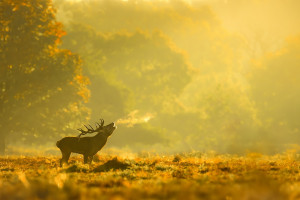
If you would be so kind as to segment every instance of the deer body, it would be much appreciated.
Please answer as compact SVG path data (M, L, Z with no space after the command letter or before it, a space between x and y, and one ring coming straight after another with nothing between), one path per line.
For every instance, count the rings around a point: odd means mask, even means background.
M103 147L106 143L108 138L113 132L116 128L115 124L113 123L110 124L106 126L103 126L104 120L103 122L95 131L92 127L91 129L87 127L88 131L83 131L82 129L78 129L82 132L78 137L66 137L60 140L56 143L56 146L61 150L62 156L60 163L61 167L64 163L68 163L68 160L72 152L75 153L82 154L84 157L84 163L91 163L94 155L103 148ZM94 133L92 132L97 132L96 136L90 137L85 137L81 138L79 137L83 134L90 133Z

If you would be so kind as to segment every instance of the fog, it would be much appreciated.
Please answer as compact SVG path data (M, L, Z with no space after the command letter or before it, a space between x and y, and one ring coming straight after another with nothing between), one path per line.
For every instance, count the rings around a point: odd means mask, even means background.
M83 124L92 124L103 118L106 123L115 122L118 128L110 138L105 148L136 152L174 153L195 151L240 154L255 152L271 154L281 153L289 149L299 150L300 137L298 116L300 112L299 98L300 94L300 2L296 0L197 0L191 1L171 0L167 1L151 0L86 0L76 1L58 0L54 2L56 20L60 22L65 33L61 38L60 49L67 49L80 58L82 74L76 79L81 87L80 91L69 91L62 94L62 98L67 98L69 93L79 94L82 98L75 107L69 107L70 113L74 113L73 118L68 118L67 124L58 126L65 131L55 127L55 123L62 123L63 119L54 117L50 126L56 128L50 132L37 130L35 137L29 136L33 133L24 128L13 133L8 139L10 146L18 144L50 146L63 136L78 136L77 128L83 128ZM33 120L40 120L38 115Z

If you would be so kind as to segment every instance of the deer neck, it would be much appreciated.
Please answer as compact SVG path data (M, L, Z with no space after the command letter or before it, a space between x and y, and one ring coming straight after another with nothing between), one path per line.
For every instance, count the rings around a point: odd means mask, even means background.
M105 133L101 132L97 134L93 137L100 139L105 139L103 138L107 139L108 137Z

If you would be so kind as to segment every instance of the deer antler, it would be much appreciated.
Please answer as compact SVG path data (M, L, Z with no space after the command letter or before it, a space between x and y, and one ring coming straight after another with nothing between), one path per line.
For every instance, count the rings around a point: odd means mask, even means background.
M81 132L80 135L77 136L80 137L82 135L84 135L88 133L93 133L97 131L90 125L86 126L85 124L84 127L86 127L87 131L86 131L80 128L76 130L79 130Z
M86 131L80 128L76 130L79 130L81 132L79 136L78 134L78 138L80 138L81 135L84 135L88 133L92 133L96 132L101 128L102 128L104 124L104 120L102 119L100 119L100 124L98 123L96 123L96 129L95 129L90 125L86 126L85 124L84 127L88 130ZM97 126L98 124L98 128Z
M98 130L103 127L104 123L104 120L102 119L100 119L100 125L97 121L96 124L96 130ZM98 128L97 126L98 124Z

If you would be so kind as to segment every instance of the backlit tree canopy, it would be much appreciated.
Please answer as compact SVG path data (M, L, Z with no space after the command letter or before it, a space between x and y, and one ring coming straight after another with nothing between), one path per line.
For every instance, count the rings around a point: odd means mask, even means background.
M55 12L50 1L43 0L25 1L5 0L1 2L0 22L0 89L0 133L1 141L13 132L13 138L21 138L24 134L27 138L41 136L46 142L48 138L55 138L55 135L60 134L75 123L79 119L86 116L87 111L83 104L89 98L89 92L86 87L88 80L86 77L82 76L79 57L73 54L68 50L59 49L58 46L61 37L64 33L61 28L61 24L56 22L55 17ZM1 142L1 152L4 152L4 144Z
M269 54L254 62L252 73L248 76L252 87L252 96L255 101L259 112L259 116L263 119L265 130L270 136L276 139L278 143L285 142L290 142L299 140L299 134L300 124L298 118L300 111L299 101L300 93L300 81L299 77L300 69L300 36L294 36L287 39L284 46L279 50L271 54Z
M281 36L284 32L276 29L278 18L275 11L287 9L292 3L283 8L280 1L274 1L274 6L270 6L270 1L231 1L227 3L204 1L148 1L140 0L128 1L92 0L75 2L57 1L58 15L65 25L68 33L63 39L64 48L68 48L82 56L85 71L91 79L91 100L89 105L92 109L92 119L101 113L113 120L123 117L137 109L140 114L150 112L155 117L146 124L122 129L117 137L113 137L112 145L130 145L134 149L136 143L144 143L143 149L151 141L164 147L171 151L212 149L223 152L237 152L262 150L266 152L275 152L294 139L291 134L283 141L285 133L297 129L297 126L288 126L277 132L270 131L271 124L298 123L290 117L293 112L282 105L296 105L296 100L283 93L275 100L270 89L276 86L276 80L280 80L284 77L273 76L274 72L281 74L283 66L290 62L296 67L295 53L281 62L266 60L264 54L280 46ZM233 29L241 21L246 20L251 26L240 24L242 34L235 34L225 29L221 16L227 19L225 23ZM263 26L263 16L266 12L274 20ZM246 13L256 13L262 20L252 21ZM266 68L265 72L252 64L254 58ZM280 81L285 92L289 91L290 82ZM276 30L277 34L259 31L258 27L266 30L271 26L272 31ZM240 6L245 15L237 10L234 6ZM226 18L232 16L239 15L240 19ZM283 18L292 19L287 15L280 13ZM267 101L268 105L264 107L263 101ZM283 116L290 122L282 120ZM253 26L259 22L259 26ZM266 78L269 73L270 79Z

